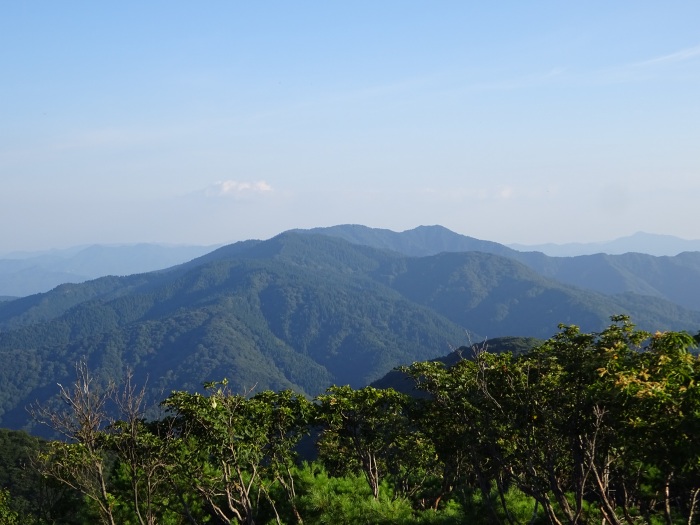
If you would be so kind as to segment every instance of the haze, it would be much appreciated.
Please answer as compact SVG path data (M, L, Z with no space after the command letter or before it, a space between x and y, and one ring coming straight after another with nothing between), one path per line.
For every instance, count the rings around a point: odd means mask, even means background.
M203 2L43 2L6 2L0 9L0 222L0 252L47 249L90 243L151 242L213 244L268 237L287 229L354 223L400 231L422 224L440 224L462 234L504 243L589 242L615 238L641 231L698 239L696 210L700 195L700 43L698 2Z

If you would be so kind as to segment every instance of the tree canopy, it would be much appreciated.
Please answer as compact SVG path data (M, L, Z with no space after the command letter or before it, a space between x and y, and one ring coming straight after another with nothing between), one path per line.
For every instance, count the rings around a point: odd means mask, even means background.
M165 414L157 420L145 419L143 392L130 384L99 391L85 368L78 367L76 384L60 390L68 411L42 413L70 439L35 448L33 463L45 475L64 484L80 502L82 522L157 524L242 523L486 523L514 525L522 523L581 524L694 523L700 491L700 366L693 337L683 332L648 332L637 330L626 316L616 316L605 330L587 333L570 324L531 350L517 354L490 352L486 342L449 366L442 362L417 362L403 369L425 395L412 397L389 388L334 386L312 400L291 391L233 392L226 381L206 384L204 392L173 391L161 404ZM0 512L8 522L67 523L18 505L24 498L10 482L0 496ZM315 456L299 457L300 443L313 439L316 443Z

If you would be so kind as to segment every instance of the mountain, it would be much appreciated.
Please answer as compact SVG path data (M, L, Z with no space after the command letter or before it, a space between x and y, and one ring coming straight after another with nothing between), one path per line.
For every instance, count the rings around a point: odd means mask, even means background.
M510 244L509 247L519 251L538 251L550 256L565 257L603 253L612 255L617 254L623 254L632 252L658 256L673 256L685 252L695 251L700 252L700 240L688 240L668 235L660 235L641 232L635 234L610 241L591 243L578 243L527 245L519 244Z
M627 253L619 255L598 254L572 257L551 257L539 252L521 252L490 241L482 241L458 234L439 226L423 226L400 233L354 225L342 225L328 228L319 228L304 231L336 236L358 244L393 250L406 255L434 255L443 252L456 252L477 251L504 256L524 264L544 277L581 288L609 295L631 293L650 296L674 303L685 308L700 311L700 252L684 252L673 257L648 255L641 253Z
M495 242L481 240L456 233L442 226L421 226L402 232L396 232L386 229L372 228L360 225L338 225L338 226L314 228L306 230L292 230L296 232L327 235L341 238L351 243L395 251L410 256L424 256L433 255L443 252L462 252L479 251L508 257L514 255L517 251Z
M503 336L527 336L547 338L559 323L580 325L584 330L599 330L605 326L612 312L631 314L640 326L651 329L657 323L671 329L696 329L700 313L685 309L669 301L628 292L612 296L573 287L544 277L515 260L479 252L445 253L423 258L406 258L397 264L382 277L388 284L411 300L429 307L460 325L490 337Z
M3 426L19 427L26 424L25 404L34 399L46 399L56 392L55 383L70 381L72 364L85 355L99 382L118 379L129 366L139 381L147 380L154 399L174 388L198 389L203 382L227 377L238 390L292 388L314 396L333 383L363 386L402 362L426 359L463 340L463 329L428 308L404 299L399 293L373 280L368 274L393 255L326 237L283 235L269 241L222 248L216 255L204 257L200 264L186 264L167 271L119 278L109 277L77 285L65 285L44 294L0 305L0 354L3 365L0 374L0 407Z
M42 253L19 253L7 255L0 260L0 295L20 297L47 291L61 284L68 283L78 283L108 275L129 275L163 269L193 259L211 251L216 247L209 246L170 246L154 244L136 244L132 245L110 246L96 245L59 250Z
M656 297L675 303L686 308L700 311L700 252L684 252L672 257L668 256L654 256L633 252L617 255L599 254L571 257L548 257L536 252L526 252L514 257L543 276L576 286L611 295L620 294L629 292Z
M167 270L121 277L106 277L80 284L65 284L45 293L0 304L0 424L17 429L28 424L25 406L33 400L45 401L56 394L56 384L71 381L73 363L85 356L97 382L117 380L131 367L138 382L146 382L154 400L173 389L197 390L203 382L227 378L237 391L291 388L314 396L333 383L365 386L399 365L432 358L467 341L513 335L545 338L556 332L558 323L575 323L587 331L604 329L612 314L627 313L644 329L693 329L700 327L700 314L662 300L629 293L613 297L568 286L542 276L515 260L482 252L443 253L415 258L392 251L350 243L340 238L308 233L288 232L266 241L248 241L227 246Z
M582 288L610 295L629 292L661 298L689 309L700 310L700 250L700 241L688 241L674 237L641 233L605 243L582 245L546 245L520 248L540 248L551 255L536 251L519 251L503 245L458 234L440 226L422 226L402 232L356 225L340 225L332 227L293 231L300 233L320 234L337 237L353 243L393 251L412 256L426 256L446 252L486 252L507 257L525 264L543 276ZM212 252L214 247L142 245L79 247L40 254L16 254L0 261L0 302L47 291L63 283L77 283L107 275L129 275L170 267ZM231 253L262 241L247 241L225 247ZM641 253L642 252L674 252L673 257ZM561 246L564 250L550 250L546 246ZM587 255L575 255L580 252L598 252ZM551 257L558 252L568 256ZM680 254L681 247L689 251Z

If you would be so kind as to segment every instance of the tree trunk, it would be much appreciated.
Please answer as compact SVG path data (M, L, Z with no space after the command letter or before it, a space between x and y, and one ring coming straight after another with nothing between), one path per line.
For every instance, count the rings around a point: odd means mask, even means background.
M505 490L502 477L499 474L496 478L496 482L500 501L507 520L510 525L515 525L513 518L508 508L507 503L505 496Z
M666 477L664 489L664 514L667 525L672 525L671 507L670 498L670 484L673 477L673 471Z
M615 512L614 507L608 496L608 481L605 472L601 477L601 474L594 462L591 466L594 476L600 500L600 507L606 521L612 525L621 525L621 524Z
M475 462L474 467L477 478L482 495L484 501L488 507L492 522L497 525L500 525L501 521L496 511L491 494L491 484L482 471Z
M547 517L552 525L563 525L556 515L552 506L551 502L545 493L541 501Z
M700 488L694 488L690 490L691 496L687 525L692 525L697 504L698 495L700 492Z

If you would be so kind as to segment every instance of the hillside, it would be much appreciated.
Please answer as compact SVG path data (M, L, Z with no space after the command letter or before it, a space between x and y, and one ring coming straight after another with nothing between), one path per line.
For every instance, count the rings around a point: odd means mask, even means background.
M687 308L700 311L700 252L686 252L673 256L654 256L638 253L628 253L617 255L598 254L573 257L548 257L535 253L524 253L516 258L526 264L542 275L566 283L607 294L617 294L629 292L662 298Z
M569 257L551 257L539 252L520 252L494 242L483 241L455 233L440 226L423 226L403 232L369 228L357 225L341 225L327 228L318 228L306 231L336 236L357 244L393 250L406 255L417 256L435 255L444 252L470 252L477 251L499 255L521 262L542 276L581 288L609 295L629 293L653 296L689 309L700 311L700 252L686 252L673 256L655 256L642 253L628 253L613 255L602 253Z
M77 285L64 285L47 293L0 304L0 386L1 425L16 428L26 425L25 407L30 401L50 398L56 391L55 383L70 381L73 363L85 355L98 381L118 380L129 366L139 382L147 381L154 399L174 388L197 390L203 382L227 377L237 391L291 388L314 396L332 384L367 385L398 365L433 358L469 341L510 335L547 337L554 333L559 322L580 324L584 330L599 330L608 324L609 315L626 312L644 328L694 330L700 327L700 315L661 300L633 295L611 297L578 289L544 278L522 264L500 256L480 252L448 253L425 257L411 257L326 236L287 232L267 241L252 241L231 245L169 270L123 277L108 277Z
M203 382L227 377L239 389L294 389L315 395L333 383L365 385L402 362L426 359L462 341L463 329L427 308L407 300L398 293L366 276L388 256L379 251L353 246L335 239L282 236L258 245L249 245L239 257L229 259L224 248L217 258L187 268L123 278L105 278L78 285L68 285L39 296L3 304L0 314L0 355L5 366L0 370L2 425L20 427L26 419L25 404L36 398L42 399L55 393L55 383L70 380L72 363L85 355L101 381L119 378L127 366L134 368L137 380L147 380L154 395L175 388L198 389ZM41 311L46 320L35 323L35 311ZM81 303L66 298L82 297Z

